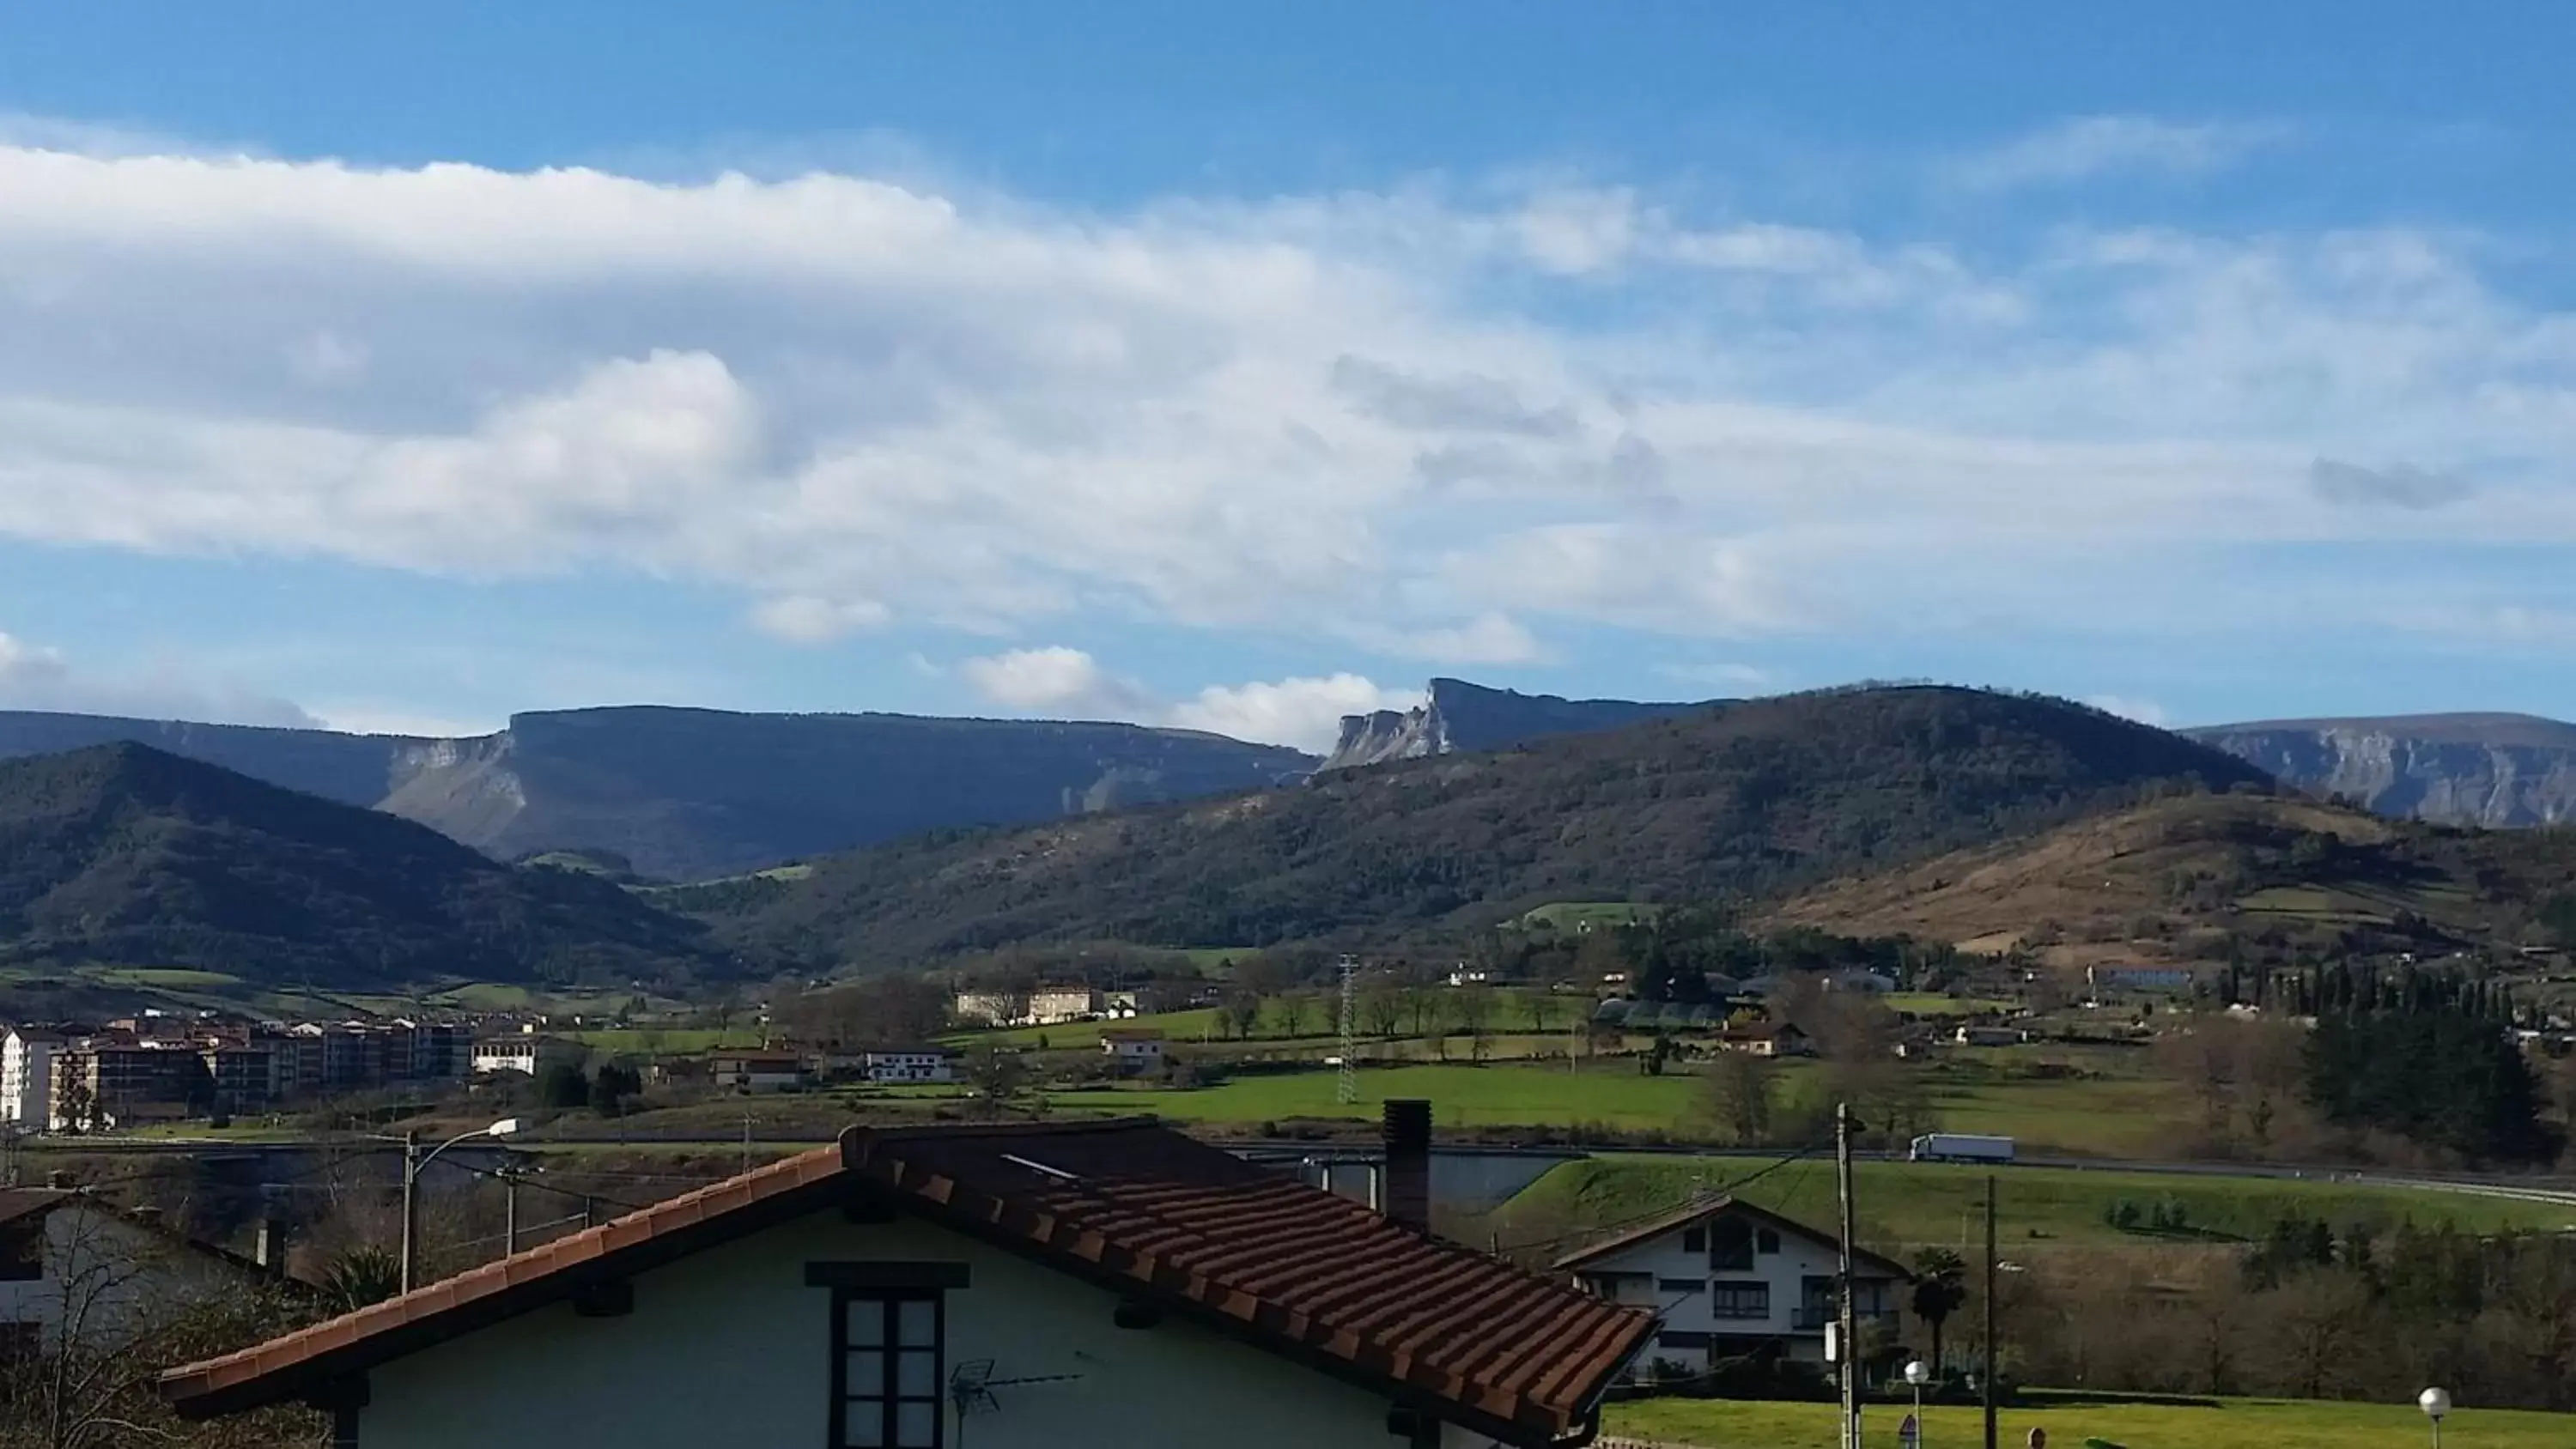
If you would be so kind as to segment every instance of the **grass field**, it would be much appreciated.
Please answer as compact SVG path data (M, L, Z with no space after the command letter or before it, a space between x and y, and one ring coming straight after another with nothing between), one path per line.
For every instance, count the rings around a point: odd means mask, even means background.
M2000 1238L2007 1255L2064 1246L2143 1246L2196 1240L2192 1237L2123 1233L2106 1222L2107 1211L2122 1199L2181 1211L2194 1231L2253 1237L2283 1216L2319 1217L2337 1225L2448 1224L2468 1232L2576 1227L2576 1207L2412 1188L2308 1180L2020 1167L1997 1170ZM1508 1242L1558 1236L1575 1225L1626 1221L1680 1205L1698 1193L1724 1190L1794 1218L1823 1221L1836 1201L1831 1164L1821 1158L1800 1160L1745 1182L1769 1164L1753 1158L1615 1154L1557 1167L1503 1207L1488 1225ZM1956 1165L1865 1161L1855 1167L1855 1198L1863 1238L1877 1249L1981 1243L1985 1168Z
M1205 1089L1121 1089L1060 1093L1051 1098L1057 1106L1079 1110L1148 1111L1180 1120L1247 1123L1295 1117L1376 1119L1386 1098L1420 1097L1432 1100L1438 1125L1453 1126L1602 1123L1630 1130L1670 1128L1693 1109L1696 1078L1642 1076L1633 1061L1618 1059L1577 1072L1533 1066L1424 1065L1360 1070L1358 1102L1346 1105L1336 1101L1337 1073L1324 1070L1277 1076L1246 1077Z
M1959 998L1936 994L1915 992L1894 992L1880 998L1891 1010L1917 1016L1959 1016L2006 1010L2011 1004L1996 1000Z
M2051 1449L2080 1449L2090 1437L2136 1449L2412 1449L2428 1440L2427 1422L2412 1405L2242 1400L2117 1404L2047 1403L2044 1398L2033 1406L2003 1409L1999 1415L1999 1443L2021 1445L2032 1427L2045 1428ZM1720 1449L1834 1449L1839 1439L1834 1405L1661 1398L1609 1405L1605 1413L1605 1433ZM2576 1443L2576 1416L2514 1411L2460 1409L2444 1424L2446 1449L2563 1449ZM1973 1407L1940 1407L1928 1410L1924 1444L1938 1448L1974 1444L1981 1436L1981 1417ZM1863 1411L1864 1443L1872 1449L1899 1449L1898 1429L1906 1409L1889 1403Z
M725 1029L699 1028L614 1028L561 1031L552 1034L604 1053L639 1056L692 1055L723 1048L763 1046L765 1033L757 1027Z

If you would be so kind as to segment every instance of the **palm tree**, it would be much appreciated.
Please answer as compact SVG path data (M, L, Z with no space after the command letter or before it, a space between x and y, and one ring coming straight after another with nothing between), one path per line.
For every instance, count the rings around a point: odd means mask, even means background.
M371 1244L354 1247L337 1255L327 1267L318 1286L323 1303L335 1314L344 1314L393 1297L401 1290L402 1264L391 1251Z
M1911 1298L1912 1311L1928 1326L1932 1339L1931 1365L1937 1378L1942 1366L1942 1336L1945 1320L1967 1301L1966 1264L1956 1252L1943 1248L1926 1248L1913 1257L1916 1276Z

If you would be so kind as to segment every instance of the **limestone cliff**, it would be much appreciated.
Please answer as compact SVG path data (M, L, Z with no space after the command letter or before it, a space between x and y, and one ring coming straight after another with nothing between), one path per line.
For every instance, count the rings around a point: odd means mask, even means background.
M2576 819L2576 725L2518 714L2449 714L2420 716L2273 721L2220 726L2182 731L2312 793L2342 795L2382 814L2451 824L2491 827L2533 826Z
M1540 738L1613 729L1645 720L1710 709L1728 702L1648 703L1608 700L1575 700L1489 688L1454 679L1430 680L1425 703L1406 712L1386 711L1344 717L1339 741L1319 770L1344 769L1430 755L1498 749Z

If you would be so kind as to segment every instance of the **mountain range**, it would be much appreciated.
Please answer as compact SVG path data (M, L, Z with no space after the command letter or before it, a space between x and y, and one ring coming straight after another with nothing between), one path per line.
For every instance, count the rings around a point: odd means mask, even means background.
M1307 786L996 831L941 833L818 861L802 876L670 900L706 913L738 948L815 963L893 962L1026 940L1114 940L1171 947L1229 947L1451 933L1556 900L1712 900L1754 897L2023 833L2161 790L2272 790L2270 779L2238 758L2162 731L2063 701L1933 686L1827 692L1756 700L1485 752L1436 755L1317 775Z
M611 854L644 876L682 880L724 875L945 827L1028 822L1143 803L1260 788L1302 776L1315 762L1300 752L1197 732L1116 724L930 718L885 714L752 714L660 707L624 707L521 714L492 736L436 739L0 711L0 759L128 741L228 768L269 783L416 821L503 860L556 850Z
M2285 781L2313 793L2344 797L2382 815L2492 828L2540 825L2576 819L2576 725L2521 714L2461 714L2258 722L2183 731L2189 736L2237 755Z
M673 967L714 968L721 963L698 926L652 908L612 883L578 872L510 867L413 822L270 784L143 745L119 743L0 763L0 961L68 966L94 962L213 971L271 985L310 979L341 987L450 978L520 981L668 975Z

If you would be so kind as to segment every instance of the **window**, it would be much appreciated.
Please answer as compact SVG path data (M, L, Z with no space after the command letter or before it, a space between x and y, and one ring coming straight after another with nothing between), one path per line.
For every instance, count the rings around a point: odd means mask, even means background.
M19 1282L42 1280L44 1265L44 1213L34 1213L7 1224L0 1224L0 1281Z
M1681 1294L1696 1293L1702 1290L1704 1285L1700 1280L1665 1278L1658 1281L1658 1291L1664 1294Z
M1781 1241L1779 1233L1774 1229L1764 1228L1757 1233L1757 1248L1759 1253L1765 1255L1775 1255L1781 1251Z
M1707 1236L1705 1228L1694 1227L1685 1230L1682 1242L1683 1252L1694 1254L1706 1252Z
M1752 1268L1754 1255L1753 1231L1749 1224L1738 1218L1722 1218L1712 1225L1710 1240L1710 1266L1717 1271L1744 1271Z
M939 1291L928 1289L840 1289L834 1293L834 1334L836 1419L834 1449L943 1449L944 1305Z
M1769 1283L1759 1281L1721 1282L1710 1284L1710 1314L1715 1319L1766 1319L1770 1316Z

